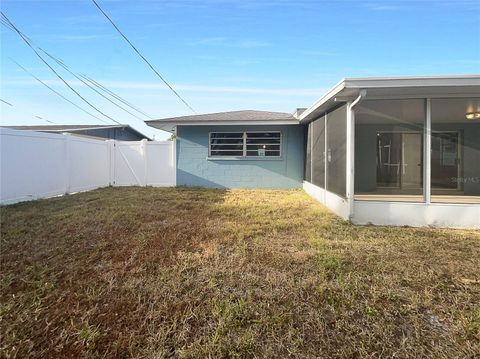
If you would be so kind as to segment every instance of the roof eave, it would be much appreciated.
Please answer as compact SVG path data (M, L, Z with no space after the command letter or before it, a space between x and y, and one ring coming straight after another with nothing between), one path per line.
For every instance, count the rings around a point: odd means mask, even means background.
M417 76L397 78L391 77L361 78L344 78L336 85L298 117L301 123L306 123L318 117L319 113L327 112L331 108L342 102L346 102L352 100L358 95L361 90L375 89L378 90L387 89L428 88L443 88L447 89L460 88L473 88L480 87L480 75L452 75L448 76Z
M298 125L299 121L296 119L290 119L288 120L262 120L254 121L256 120L248 121L165 121L161 120L145 121L148 126L167 131L172 132L176 126L224 126L241 125L241 126L250 125Z
M302 113L299 117L300 124L309 121L313 112L319 108L325 105L328 101L332 99L346 88L346 80L345 78L341 80L332 88L324 95Z

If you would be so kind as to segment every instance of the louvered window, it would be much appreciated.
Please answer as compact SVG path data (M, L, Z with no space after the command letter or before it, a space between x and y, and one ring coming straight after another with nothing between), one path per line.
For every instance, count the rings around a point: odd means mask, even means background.
M281 157L281 132L263 132L253 131L251 132L211 132L209 138L209 157Z

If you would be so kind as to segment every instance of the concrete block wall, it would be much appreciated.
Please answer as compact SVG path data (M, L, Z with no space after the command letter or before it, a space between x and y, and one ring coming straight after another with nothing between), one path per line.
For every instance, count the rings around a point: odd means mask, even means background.
M300 125L256 126L247 125L243 126L177 126L177 185L222 188L267 188L278 189L301 188L303 179L304 163L304 128ZM210 132L230 132L252 131L280 131L282 135L282 154L280 158L230 159L226 160L208 159L208 141Z

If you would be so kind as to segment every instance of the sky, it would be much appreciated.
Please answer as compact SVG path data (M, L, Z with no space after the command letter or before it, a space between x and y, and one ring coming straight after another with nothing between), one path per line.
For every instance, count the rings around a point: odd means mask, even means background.
M341 0L198 0L128 1L116 0L97 0L101 7L170 84L199 113L239 110L260 110L292 112L299 107L307 107L343 78L349 77L461 74L480 74L480 0L387 0L383 1ZM37 45L63 61L74 72L86 75L110 89L154 119L193 114L139 58L89 0L49 1L2 0L1 9L10 20ZM11 59L15 60L57 91L89 112L95 112L71 91L37 58L32 50L13 31L1 26L1 74L0 99L12 105L1 102L1 125L105 124L78 109L53 93L17 66ZM169 134L147 126L141 121L108 102L59 67L54 68L86 99L118 122L127 124L158 140L167 139ZM96 113L104 122L114 123ZM141 119L150 119L137 113Z

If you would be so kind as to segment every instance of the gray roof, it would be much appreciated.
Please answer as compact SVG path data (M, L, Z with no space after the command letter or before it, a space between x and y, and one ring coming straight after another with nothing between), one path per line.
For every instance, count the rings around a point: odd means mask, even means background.
M247 110L243 110L241 111L235 111L214 113L167 118L155 120L145 121L147 124L151 125L165 123L176 123L180 124L183 122L237 122L260 121L281 121L296 120L292 113Z
M7 128L15 130L24 130L44 132L70 132L75 133L76 131L91 130L98 130L103 129L118 128L125 129L129 131L133 132L146 139L151 140L151 138L145 135L139 131L129 125L125 124L120 124L118 125L23 125L19 126L11 125L13 126L6 125L0 126L0 128Z

